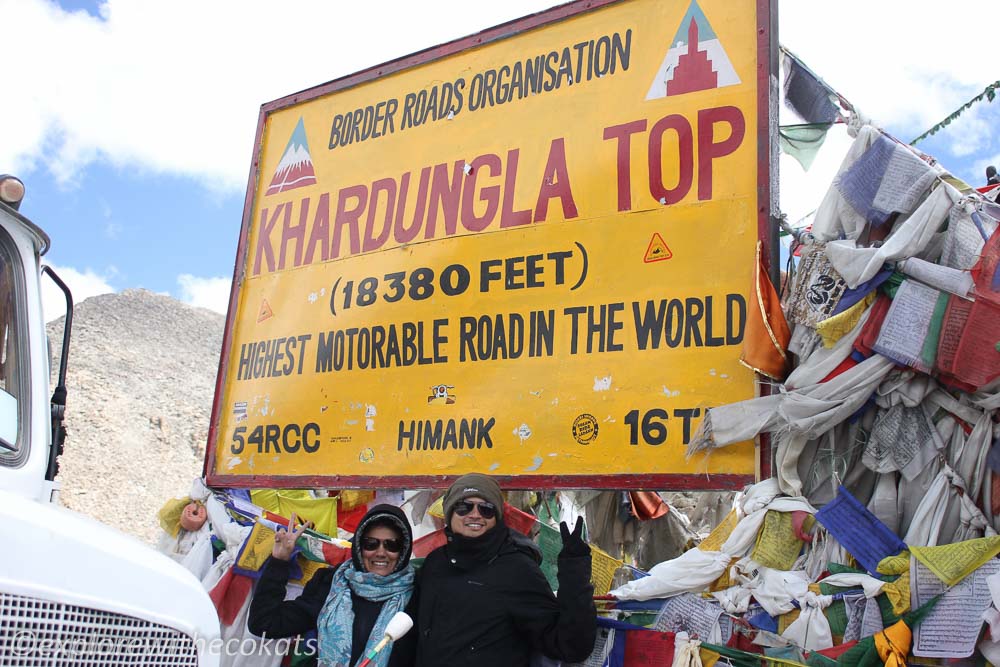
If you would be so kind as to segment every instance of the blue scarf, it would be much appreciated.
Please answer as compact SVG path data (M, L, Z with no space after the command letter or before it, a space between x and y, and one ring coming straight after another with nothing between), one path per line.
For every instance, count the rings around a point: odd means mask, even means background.
M380 613L370 634L362 655L366 654L384 638L386 626L395 613L404 609L412 596L415 574L413 566L409 564L402 570L385 576L356 570L352 561L347 561L338 568L334 575L329 594L317 619L319 646L319 664L339 667L348 667L351 655L354 614L351 593L372 601L385 601ZM375 656L371 664L377 667L386 667L392 647L388 646Z

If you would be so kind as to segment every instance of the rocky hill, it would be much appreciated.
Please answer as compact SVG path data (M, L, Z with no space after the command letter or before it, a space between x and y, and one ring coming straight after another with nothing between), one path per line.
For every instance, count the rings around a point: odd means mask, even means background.
M225 317L205 309L192 307L171 298L144 290L130 290L89 298L75 307L68 371L67 427L68 437L59 472L63 504L154 544L159 535L157 512L167 499L187 494L193 479L201 475ZM47 325L54 355L58 355L64 321L60 319Z

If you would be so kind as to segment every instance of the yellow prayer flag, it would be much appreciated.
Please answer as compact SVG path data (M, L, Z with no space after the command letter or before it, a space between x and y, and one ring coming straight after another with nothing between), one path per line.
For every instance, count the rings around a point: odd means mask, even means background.
M290 583L305 586L320 569L329 566L324 562L318 562L309 559L300 554L296 559L302 571L302 577L290 580Z
M337 536L337 498L314 498L309 490L287 489L257 489L251 491L251 501L257 506L288 519L294 511L300 521L312 521L317 532L330 536Z
M924 547L918 546L909 547L912 555L930 570L948 586L953 586L977 569L1000 552L1000 534L946 545Z
M783 634L792 623L798 619L801 614L801 610L797 608L783 614L782 614L777 617L778 627L778 635Z
M158 517L161 528L172 537L177 537L180 530L180 518L185 506L191 502L190 497L172 499L167 501L158 512Z
M364 505L373 501L375 497L375 491L369 490L343 490L339 492L340 504L340 508L346 512L359 506Z
M250 496L251 502L260 507L273 513L280 514L280 496L291 498L312 498L311 494L308 490L288 489L276 489L265 488L250 490Z
M703 667L713 667L722 656L717 652L704 648L704 646L700 646L699 649L701 659Z
M853 329L869 306L873 303L876 297L876 291L872 291L862 300L840 313L820 322L816 326L816 332L820 335L824 347L831 348L845 335Z
M896 581L888 583L883 586L882 591L892 604L893 611L896 615L900 615L910 610L910 573L909 570L900 575Z
M803 663L771 656L760 656L763 661L767 664L767 667L807 667Z
M279 514L287 518L294 512L300 521L312 521L314 525L314 530L327 536L335 537L337 533L337 498L304 498L288 497L280 492L278 496L280 510Z
M737 558L731 558L729 564L726 569L709 587L708 592L714 592L724 590L738 584L732 577L731 572L732 565L736 563L739 559Z
M236 566L242 569L256 572L262 567L266 559L270 556L273 549L275 532L259 522L255 522L254 526L246 540L236 561Z
M590 545L592 560L592 573L591 582L594 586L594 595L605 595L610 591L615 573L620 567L624 565L624 562L613 557L594 545Z
M427 511L427 513L434 517L441 519L444 519L443 501L443 496L441 496L431 504Z
M875 634L875 643L878 654L886 667L906 667L905 659L909 652L912 640L910 628L901 620L883 631Z
M893 556L887 556L880 561L877 567L877 573L889 575L908 573L910 566L910 552L904 549L900 554Z
M793 513L770 510L765 515L764 523L758 533L756 542L751 557L754 561L769 568L788 571L792 568L802 549L803 541L796 536L793 526ZM803 529L808 530L811 526L810 522L815 520L809 515L807 521L803 523Z
M698 546L701 551L720 551L722 546L732 533L738 523L737 511L733 508L724 518Z

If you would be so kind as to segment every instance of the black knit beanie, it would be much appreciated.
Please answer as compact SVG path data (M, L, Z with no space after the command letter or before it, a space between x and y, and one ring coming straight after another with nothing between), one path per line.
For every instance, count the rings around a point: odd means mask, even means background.
M477 473L470 473L459 478L453 483L444 496L443 506L446 522L450 524L455 505L459 502L471 497L478 497L493 504L497 509L497 515L498 521L502 522L503 506L504 502L501 490L496 481L488 475Z

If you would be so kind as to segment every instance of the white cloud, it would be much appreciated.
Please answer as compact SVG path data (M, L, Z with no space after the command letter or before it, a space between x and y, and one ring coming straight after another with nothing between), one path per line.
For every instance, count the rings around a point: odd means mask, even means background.
M6 31L0 46L0 57L19 66L6 68L4 88L17 102L0 105L0 128L12 128L0 143L0 165L18 174L43 166L62 182L72 184L86 165L99 159L120 167L194 176L211 188L237 193L245 188L260 104L332 79L557 4L549 0L511 0L501 3L430 0L418 3L399 0L353 3L312 0L281 4L270 0L177 0L136 3L130 0L109 0L100 7L104 21L82 12L67 13L47 0L0 0L0 23L18 28Z
M11 128L0 142L0 163L8 171L26 173L42 167L71 186L90 162L100 160L132 170L193 176L215 193L236 194L244 189L260 103L555 5L555 0L509 0L503 4L457 0L372 0L366 4L307 0L280 4L269 0L148 0L108 0L100 5L101 20L80 11L67 13L48 0L0 0L0 22L19 26L0 42L0 56L19 64L5 72L5 90L16 91L16 104L0 104L0 128ZM875 121L892 125L905 141L926 130L997 78L993 26L1000 25L1000 2L953 0L947 7L947 17L967 16L961 36L947 37L940 6L931 2L847 0L819 11L812 2L781 2L779 40ZM1000 151L991 134L1000 103L981 102L941 133L950 144L953 155L937 155L951 169L960 157L972 165ZM783 208L793 216L804 214L819 202L782 161ZM808 178L827 185L834 172L824 160L839 164L840 156L828 140ZM103 232L113 240L122 227L110 221ZM978 183L982 169L959 174Z
M996 52L993 28L1000 20L1000 3L977 0L952 0L944 9L939 3L921 2L848 0L820 9L812 2L781 2L780 41L799 56L838 91L875 119L907 127L916 134L900 138L908 141L946 116L997 79ZM947 36L960 24L964 27L952 37Z
M89 268L82 271L69 267L62 267L46 262L67 285L72 293L74 304L78 304L89 297L117 291L109 282L114 276L116 272L112 267L103 276ZM48 278L43 276L42 281L42 292L43 312L46 323L65 315L65 297L61 290Z
M230 294L231 279L220 277L202 278L187 274L180 274L177 279L180 289L180 300L193 306L202 307L223 314L227 313Z
M366 4L307 0L280 4L270 0L186 0L154 1L108 0L99 5L101 20L82 11L66 12L50 0L0 0L0 23L19 26L0 41L0 56L19 65L5 70L5 90L16 94L16 103L0 105L0 127L13 128L0 143L0 166L22 174L43 166L63 182L72 184L86 165L96 159L132 169L194 176L211 188L234 194L244 189L260 103L558 4L552 0L508 0L502 4L457 0L372 0ZM943 14L940 5L932 2L847 0L820 10L811 2L781 2L779 39L871 117L918 135L996 79L993 26L1000 25L1000 3L977 0L952 0ZM943 32L942 21L966 16L962 34ZM967 155L970 136L956 137L956 151Z

